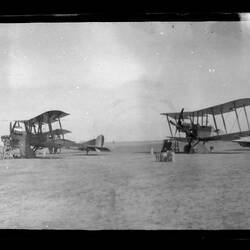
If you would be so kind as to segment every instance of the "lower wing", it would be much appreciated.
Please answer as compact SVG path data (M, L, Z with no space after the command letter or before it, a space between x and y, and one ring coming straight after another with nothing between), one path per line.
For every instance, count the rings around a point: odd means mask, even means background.
M226 134L217 135L209 137L203 138L202 137L201 141L215 141L219 140L224 141L230 141L234 140L239 139L242 137L248 136L250 135L250 131L241 131L243 132L238 132Z
M243 132L238 132L225 134L210 136L209 137L199 138L200 141L205 141L203 142L210 141L230 141L234 140L239 139L242 137L250 136L250 131L241 131ZM183 142L187 142L188 141L186 137L169 137L169 139L173 139L177 141Z
M185 137L168 137L171 141L171 139L181 142L187 142L187 138Z

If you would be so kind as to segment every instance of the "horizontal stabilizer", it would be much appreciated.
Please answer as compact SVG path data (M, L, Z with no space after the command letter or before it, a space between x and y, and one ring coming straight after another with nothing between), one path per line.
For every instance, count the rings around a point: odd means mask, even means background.
M98 150L106 152L110 152L111 150L109 148L103 147L96 147Z
M81 150L95 151L100 150L98 151L110 152L110 149L109 149L105 147L100 147L88 145L86 147Z

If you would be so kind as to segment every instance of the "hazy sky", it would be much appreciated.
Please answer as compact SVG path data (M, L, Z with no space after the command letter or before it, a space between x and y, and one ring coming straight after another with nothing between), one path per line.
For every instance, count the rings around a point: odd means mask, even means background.
M160 112L175 112L184 107L186 111L218 104L238 98L250 97L250 22L177 22L99 23L36 23L14 24L0 24L0 135L8 134L9 120L28 119L48 110L59 109L71 114L62 120L63 127L72 131L66 138L77 140L87 140L100 134L104 134L106 141L119 140L141 140L162 139L169 133L164 117L160 116Z

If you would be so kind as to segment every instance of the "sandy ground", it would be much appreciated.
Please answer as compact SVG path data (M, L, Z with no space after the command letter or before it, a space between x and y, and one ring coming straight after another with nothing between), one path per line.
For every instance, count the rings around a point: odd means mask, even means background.
M81 153L68 152L49 158L5 160L0 161L0 228L45 229L86 229L90 230L109 229L250 229L250 151L242 148L232 154L213 154L176 155L174 163L157 163L152 155L133 150L129 151L121 148L110 153L102 154L95 154L87 156ZM134 148L138 149L138 145Z

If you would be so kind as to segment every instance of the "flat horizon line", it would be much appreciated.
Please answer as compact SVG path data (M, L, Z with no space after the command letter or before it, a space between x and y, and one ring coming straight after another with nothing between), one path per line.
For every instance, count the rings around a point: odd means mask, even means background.
M121 140L123 141L118 140L120 141L117 140L117 141L115 140L111 141L107 141L104 143L113 143L113 142L117 143L118 142L118 143L125 142L160 142L164 139L156 139L154 140L136 140L132 141L134 140L125 141Z

